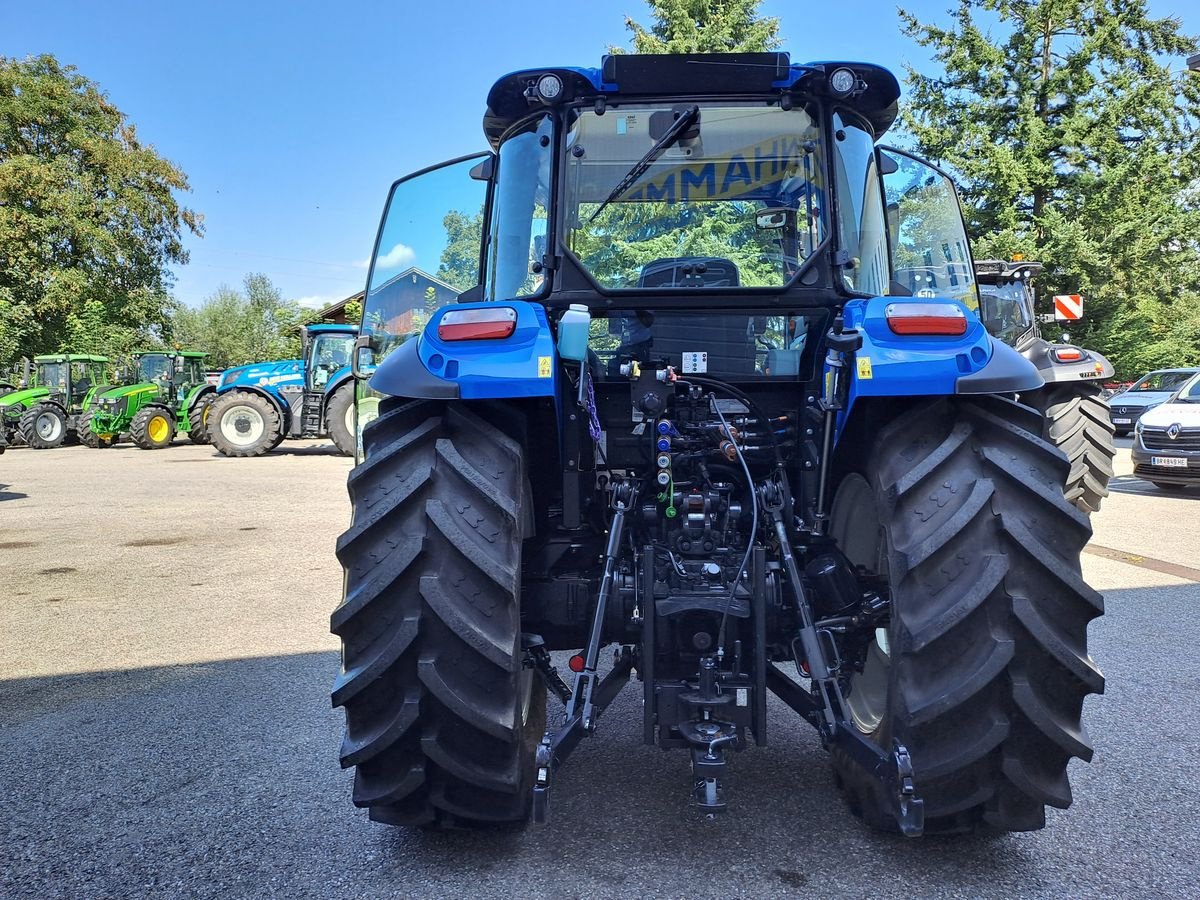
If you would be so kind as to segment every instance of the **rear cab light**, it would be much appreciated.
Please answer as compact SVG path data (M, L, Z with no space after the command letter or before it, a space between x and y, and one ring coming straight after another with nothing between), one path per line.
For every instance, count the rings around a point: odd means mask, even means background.
M437 331L439 340L446 341L488 340L503 339L512 336L516 329L517 313L514 308L503 306L449 310L443 314L439 322Z
M1056 362L1076 362L1085 359L1085 353L1079 348L1067 346L1069 347L1058 347L1052 348L1052 355Z
M967 332L968 322L965 312L959 305L950 302L890 303L885 309L885 317L891 331L898 335L938 335L961 336Z

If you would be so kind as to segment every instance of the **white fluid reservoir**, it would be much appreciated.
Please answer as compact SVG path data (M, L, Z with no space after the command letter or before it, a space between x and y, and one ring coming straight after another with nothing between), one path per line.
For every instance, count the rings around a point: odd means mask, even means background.
M559 355L563 358L583 362L586 358L591 316L587 307L580 304L571 304L558 322L558 339L557 343Z

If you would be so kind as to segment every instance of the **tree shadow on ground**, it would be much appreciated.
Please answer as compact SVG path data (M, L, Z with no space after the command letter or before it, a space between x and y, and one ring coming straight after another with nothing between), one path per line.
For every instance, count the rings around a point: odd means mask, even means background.
M12 485L4 483L0 483L0 502L11 500L17 500L26 499L29 495L19 492L12 492L5 490Z

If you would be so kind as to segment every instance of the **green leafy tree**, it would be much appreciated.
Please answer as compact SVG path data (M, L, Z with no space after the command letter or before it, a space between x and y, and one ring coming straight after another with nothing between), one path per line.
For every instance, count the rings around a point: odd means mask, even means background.
M645 54L680 53L751 52L769 51L780 46L778 18L758 16L761 0L646 0L654 23L647 27L626 16L625 27L631 32L634 52ZM612 48L612 52L621 52L619 48Z
M978 256L1021 254L1047 263L1041 294L1080 292L1088 299L1088 319L1073 335L1110 355L1123 375L1161 365L1200 362L1200 336L1194 313L1200 298L1200 210L1193 190L1200 181L1197 123L1200 119L1200 77L1170 69L1167 62L1197 52L1197 40L1182 33L1178 19L1150 17L1145 0L960 0L949 26L928 24L901 10L905 33L932 52L945 74L930 77L909 69L910 103L904 120L920 152L949 168L962 187Z
M446 233L447 243L441 255L439 267L436 276L461 292L479 283L479 260L483 234L483 214L481 210L474 214L452 210L445 215L443 223Z
M152 342L159 336L169 308L169 266L188 259L180 239L184 231L201 234L201 218L178 202L177 194L189 189L185 173L140 141L134 127L97 85L50 56L21 59L0 58L0 363L17 355L85 348L70 344L83 341L93 351L115 353L136 343Z
M223 285L198 308L178 307L173 318L173 341L186 348L209 352L206 364L218 368L252 362L294 358L300 354L300 326L314 318L313 312L283 298L278 290L264 274L250 274L244 279L242 292Z

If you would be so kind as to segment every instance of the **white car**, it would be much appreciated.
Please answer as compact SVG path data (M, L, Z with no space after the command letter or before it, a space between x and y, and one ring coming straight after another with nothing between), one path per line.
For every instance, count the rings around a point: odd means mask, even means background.
M1165 402L1147 410L1137 421L1132 456L1135 467L1134 474L1161 488L1181 487L1200 483L1200 373L1190 379Z
M1128 388L1108 398L1111 418L1117 435L1125 435L1132 431L1141 416L1148 410L1167 401L1174 392L1200 371L1196 367L1158 370L1148 373Z

